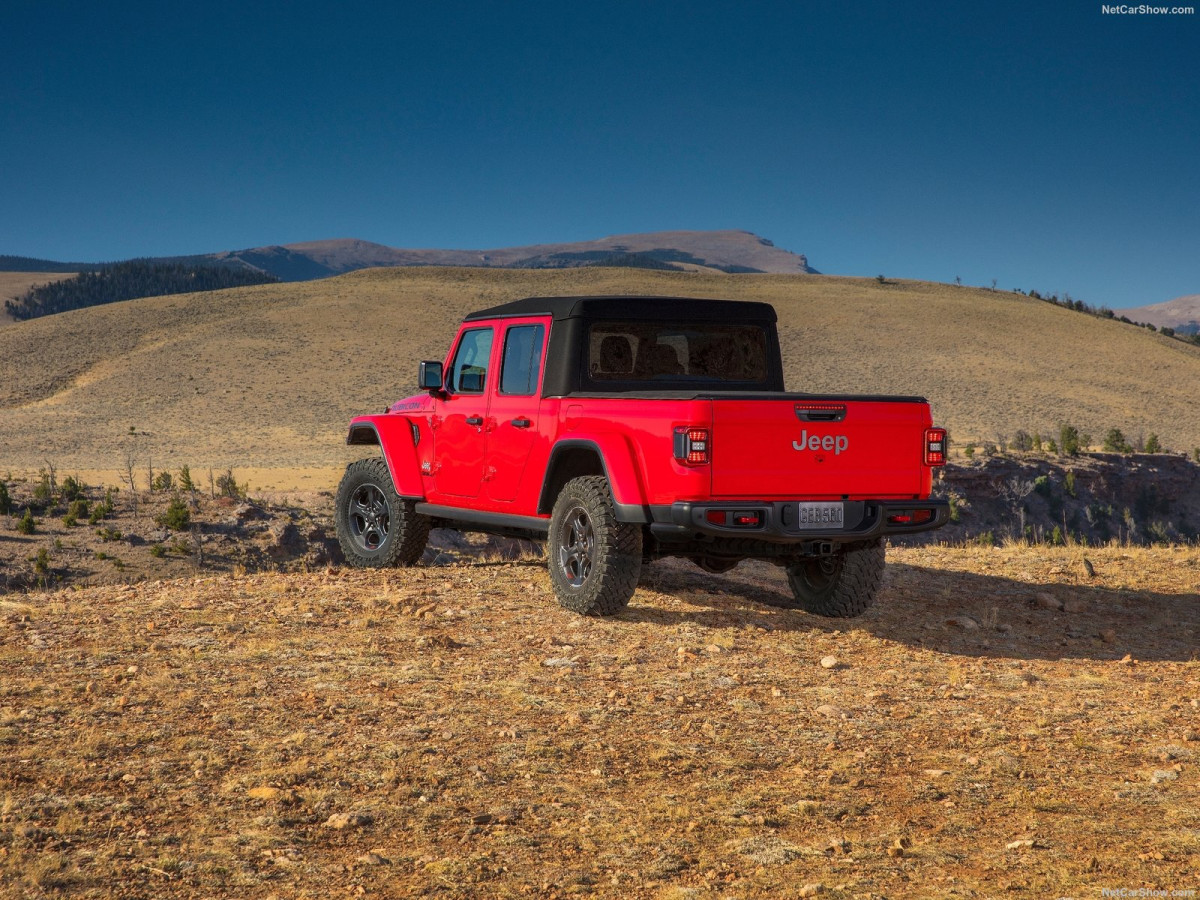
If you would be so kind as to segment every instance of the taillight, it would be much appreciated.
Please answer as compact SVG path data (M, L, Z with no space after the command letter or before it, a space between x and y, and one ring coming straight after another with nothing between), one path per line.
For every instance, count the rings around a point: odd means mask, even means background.
M711 443L708 429L690 426L681 426L674 429L674 456L678 461L687 465L704 465L710 462Z
M946 430L941 428L928 428L925 433L925 446L924 461L927 466L935 467L946 465Z

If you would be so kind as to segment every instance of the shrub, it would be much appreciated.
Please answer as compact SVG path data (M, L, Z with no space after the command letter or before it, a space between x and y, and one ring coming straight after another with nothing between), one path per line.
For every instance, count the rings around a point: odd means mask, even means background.
M1080 435L1077 429L1073 425L1065 424L1060 427L1060 440L1061 452L1066 455L1074 456L1079 454L1080 449Z
M245 497L246 493L246 486L238 486L231 469L227 469L225 473L217 477L216 482L216 487L218 495L235 499L241 499Z
M63 525L68 528L75 527L78 523L77 517L69 513L63 517Z
M26 508L25 515L17 524L17 529L20 534L27 535L31 535L36 533L36 527L31 508Z
M111 527L106 526L101 528L97 529L96 534L104 541L108 542L121 540L122 534L120 531Z
M68 511L68 515L78 518L87 518L89 514L88 500L82 498L78 498L71 501Z
M1106 434L1104 439L1103 448L1106 452L1130 453L1132 450L1121 430L1117 428L1110 428Z
M150 547L149 551L151 555L156 558L163 558L166 554L165 548L160 544L155 544Z
M61 484L59 493L61 501L69 503L85 496L87 485L82 482L73 476L67 476Z
M1200 464L1200 447L1193 448L1193 457L1196 462Z
M7 515L11 513L12 509L12 502L8 491L6 482L0 479L0 515Z
M1058 446L1054 439L1049 439L1047 443L1047 449L1049 453L1056 454L1058 453Z
M110 487L106 489L104 499L93 508L88 520L90 525L95 525L112 514L114 509L115 489Z
M972 543L981 547L993 547L996 545L996 541L993 532L989 530L981 533L975 537L971 543Z
M1145 447L1145 453L1163 453L1163 448L1156 433L1151 433L1147 439Z
M34 500L41 506L45 506L51 503L53 498L53 489L52 480L50 474L43 469L39 471L39 480L34 489L33 496Z
M1065 476L1064 482L1064 486L1067 494L1072 497L1077 497L1076 488L1076 477L1074 471L1068 471Z
M179 470L177 482L178 488L182 491L189 492L193 492L197 489L191 477L189 467L185 465Z
M1034 440L1026 431L1018 429L1011 442L1012 449L1024 452L1028 452L1034 450Z
M170 502L165 512L155 520L161 525L175 531L181 531L187 529L190 523L190 513L187 506L177 494Z
M1049 540L1050 545L1059 546L1065 544L1064 536L1061 528L1057 525L1055 525Z
M975 454L975 448L973 444L969 444L964 447L964 456L969 459L973 458ZM1200 454L1200 448L1198 448L1197 453ZM1198 456L1198 460L1200 460L1200 456Z
M1035 432L1033 439L1033 449L1037 452L1043 452L1043 441L1040 433Z
M151 491L169 491L173 489L174 485L174 480L170 473L164 470L158 473L151 482Z
M33 560L35 573L42 576L49 574L50 566L49 554L47 548L41 548Z
M1033 481L1033 490L1040 495L1047 498L1051 497L1052 489L1048 475L1040 475Z

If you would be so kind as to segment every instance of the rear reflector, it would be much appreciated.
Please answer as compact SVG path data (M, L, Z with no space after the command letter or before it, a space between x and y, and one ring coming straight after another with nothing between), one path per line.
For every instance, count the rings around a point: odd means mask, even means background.
M733 510L709 509L705 515L706 521L710 524L726 527L745 528L760 528L764 521L764 512L760 510Z
M941 428L930 428L925 431L925 446L924 461L927 466L935 467L946 465L946 430Z
M722 510L709 510L706 514L706 519L709 523L717 525L725 525L727 520L727 513Z
M892 514L887 517L888 524L905 525L910 525L921 524L931 521L934 516L934 511L930 509L914 509Z
M674 456L680 462L686 465L704 465L710 462L710 456L711 446L708 428L688 426L679 426L674 429Z

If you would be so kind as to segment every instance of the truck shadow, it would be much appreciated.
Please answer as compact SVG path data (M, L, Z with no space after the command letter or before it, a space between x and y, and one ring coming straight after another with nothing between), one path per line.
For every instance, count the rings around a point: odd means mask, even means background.
M1035 584L1002 577L890 563L876 605L859 619L827 619L778 605L792 599L783 571L767 564L744 564L726 575L711 575L690 568L690 564L672 561L651 566L644 571L641 587L675 597L684 609L639 604L637 596L620 620L668 624L687 623L709 629L750 628L786 632L829 633L860 630L917 648L962 656L1046 660L1070 659L1119 660L1128 655L1141 661L1200 661L1200 597L1182 586L1178 593L1123 590L1059 582ZM1071 612L1047 607L1048 599L1066 605Z

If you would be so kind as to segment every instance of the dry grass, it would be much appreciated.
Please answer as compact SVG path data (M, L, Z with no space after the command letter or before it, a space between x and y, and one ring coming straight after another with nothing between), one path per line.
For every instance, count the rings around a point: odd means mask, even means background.
M1081 549L1015 549L894 551L881 604L860 620L836 623L773 607L785 588L776 569L754 564L717 578L677 564L650 568L628 612L610 621L575 617L554 605L543 565L517 563L368 573L334 570L311 575L231 576L34 595L0 615L0 895L354 896L710 898L798 896L801 886L820 884L822 896L1097 897L1101 888L1193 888L1200 830L1196 791L1200 550L1088 548L1096 577L1083 574ZM1039 593L1068 602L1072 613L1039 607Z
M1200 445L1200 409L1194 402L1194 385L1200 382L1200 348L1014 295L921 282L878 284L872 279L770 275L739 276L612 269L533 271L416 268L362 271L327 280L133 301L40 319L0 330L0 353L7 377L0 379L0 461L16 470L34 470L49 456L63 469L114 471L130 448L160 465L273 470L262 478L280 488L320 486L287 482L289 468L328 473L329 484L353 452L341 446L347 419L413 392L417 360L441 357L462 313L522 296L561 293L651 293L767 300L779 309L789 389L821 391L920 393L932 399L936 419L960 438L991 439L1020 428L1049 435L1068 420L1099 438L1108 427L1122 427L1128 436L1155 431L1169 448L1186 449ZM130 425L147 434L130 439Z

